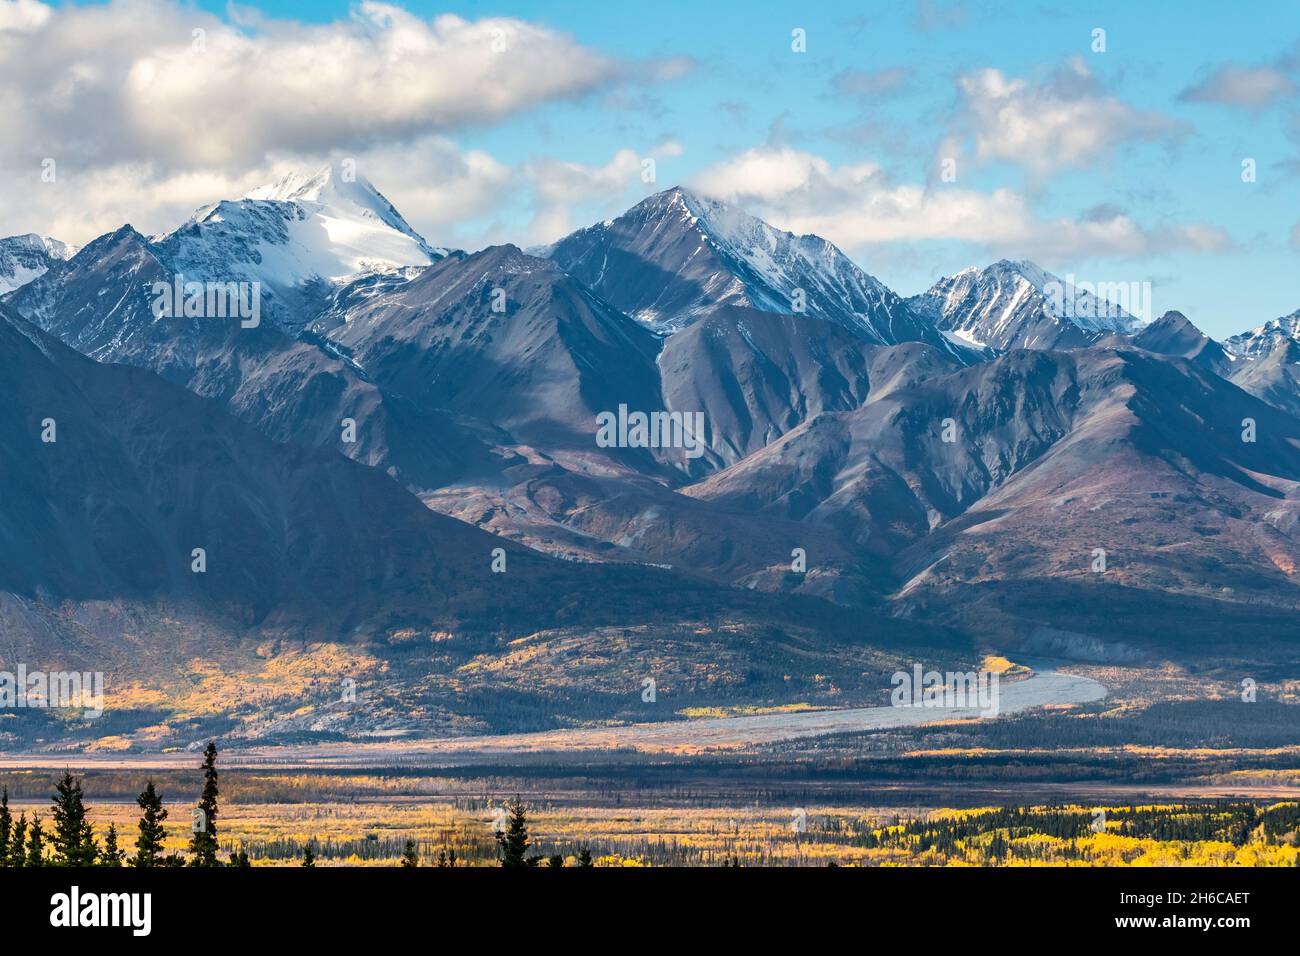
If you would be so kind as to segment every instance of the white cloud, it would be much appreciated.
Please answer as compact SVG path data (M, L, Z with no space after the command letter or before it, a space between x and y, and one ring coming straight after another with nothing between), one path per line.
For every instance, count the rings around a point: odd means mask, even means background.
M113 0L103 5L49 8L28 0L4 0L0 23L19 22L25 27L0 33L0 158L30 162L32 152L88 167L147 161L170 168L251 166L275 151L351 150L496 121L545 101L578 96L617 81L622 67L609 58L548 29L507 17L469 21L448 14L427 21L386 3L362 2L349 19L318 25L255 18L242 27L168 0Z
M357 172L372 182L416 230L436 245L472 249L504 241L539 243L553 241L584 222L618 212L663 184L642 181L643 160L672 158L683 152L680 145L669 139L642 153L629 149L618 150L605 164L587 165L544 156L518 165L505 164L483 150L461 148L453 139L431 134L408 143L346 153L281 155L237 174L203 171L168 171L153 164L120 164L104 169L66 172L60 165L56 183L25 184L8 194L0 183L5 206L5 232L37 231L81 245L128 222L147 236L167 232L183 223L198 208L220 199L235 199L290 172L314 169L323 161L354 160ZM502 218L509 211L533 216L526 236L508 227Z
M827 201L865 185L880 175L879 167L871 163L833 168L824 158L786 146L770 145L750 149L729 160L710 166L692 178L692 184L706 194L740 203L764 203L777 199L787 204L801 194L814 205L828 205Z
M641 194L664 187L658 180L658 160L679 156L683 150L675 141L668 140L660 143L644 154L628 149L619 150L603 165L590 165L544 157L525 165L523 173L532 185L537 202L537 208L528 232L528 242L540 244L554 241L574 228L573 206L584 207L596 217L624 209L629 190L639 185ZM645 178L653 171L653 178Z
M316 167L325 159L340 159L344 154L281 156L234 174L207 170L168 170L151 163L121 163L100 169L68 169L59 164L55 183L41 183L37 173L28 182L0 183L0 201L4 206L3 233L35 231L81 245L128 222L145 235L167 232L184 222L197 208L218 200L239 198L256 187L276 181L288 172ZM428 136L408 144L346 154L357 162L357 170L377 186L413 226L436 244L457 245L473 238L457 231L458 224L491 213L522 178L520 172L479 150L461 151L454 142L440 136Z
M0 203L4 208L3 232L37 232L80 245L129 223L145 235L166 231L182 223L198 207L219 198L234 198L274 177L259 171L231 175L208 171L163 171L148 163L123 163L100 169L71 169L59 164L55 183L41 182L38 171L28 179L0 181Z
M632 149L621 149L604 165L595 166L549 158L545 158L530 164L529 172L540 198L546 203L570 203L621 194L629 181L641 171L642 157Z
M1105 94L1080 60L1075 60L1040 84L1006 77L999 69L987 68L962 75L958 81L965 103L965 120L969 124L977 158L1002 160L1021 165L1041 176L1061 168L1086 167L1124 141L1161 138L1179 130L1178 124L1158 114L1138 111L1116 98Z
M1295 82L1279 69L1271 67L1241 67L1226 64L1204 80L1182 92L1179 98L1187 101L1213 103L1232 107L1261 108L1275 100L1294 94L1297 88Z
M620 63L555 31L517 19L497 17L471 21L448 15L423 20L387 3L361 2L347 19L314 25L268 18L255 10L231 5L224 20L173 0L109 0L104 4L56 7L31 0L0 0L0 165L9 174L0 180L3 231L38 231L81 244L128 221L147 235L175 228L199 206L220 198L234 198L292 168L310 168L338 156L350 156L416 227L438 244L474 243L495 227L480 222L458 232L461 222L491 215L535 185L537 202L562 219L569 205L611 193L628 179L629 161L622 153L602 170L542 159L525 166L507 166L482 150L461 150L452 137L460 129L501 121L547 103L625 85L677 79L695 67L688 58ZM57 181L42 182L42 161L57 163Z
M1004 188L987 193L950 185L892 184L877 167L867 164L835 167L820 157L785 146L757 147L706 169L692 179L692 185L707 194L737 204L780 227L796 233L814 233L850 250L873 244L925 240L955 240L971 243L991 252L1046 260L1087 255L1139 255L1176 249L1219 250L1231 245L1227 236L1215 227L1199 224L1145 229L1122 212L1102 209L1078 218L1040 218L1017 191Z
M4 0L0 5L0 33L18 34L31 32L42 26L53 12L50 7L35 0Z
M471 242L473 238L459 231L462 224L494 213L523 180L521 170L502 163L482 150L462 151L454 141L438 136L430 136L400 147L386 147L357 155L357 170L374 184L416 229L437 245L460 246Z

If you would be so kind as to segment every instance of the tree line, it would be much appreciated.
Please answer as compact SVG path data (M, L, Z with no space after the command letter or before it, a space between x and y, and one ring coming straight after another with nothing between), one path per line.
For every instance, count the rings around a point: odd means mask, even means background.
M219 775L216 766L218 750L214 742L209 742L203 754L203 787L192 820L192 833L187 855L165 852L167 810L151 777L135 801L141 809L133 855L120 846L116 824L109 824L102 845L97 840L87 814L81 782L67 770L56 785L52 800L50 831L37 813L29 821L25 811L15 820L10 809L8 786L0 787L0 868L55 866L68 867L250 867L249 855L243 850L232 851L225 862L218 858ZM503 867L566 866L565 856L555 855L548 857L532 853L526 806L517 796L510 804L506 828L496 833L499 863ZM400 866L419 867L420 861L415 840L407 839ZM459 865L454 849L442 849L433 865L437 867L455 867ZM301 866L312 868L317 864L310 842L302 853ZM584 846L576 857L579 868L593 866L590 851Z
M89 822L80 781L67 771L56 785L51 809L52 829L47 833L41 817L35 814L29 822L24 811L15 821L9 806L8 786L0 790L0 867L62 866L67 867L192 867L249 866L247 854L232 853L228 862L218 860L217 822L219 793L216 743L210 742L204 752L202 793L192 819L192 835L187 855L165 853L165 822L169 814L151 778L136 800L141 810L133 856L120 846L116 824L109 824L101 847Z
M548 856L531 853L531 837L527 820L527 807L517 795L508 805L508 818L505 828L495 832L499 865L503 867L536 867L544 863L550 867L563 867L567 865L565 856L558 854ZM419 867L420 860L415 841L407 839L400 866L410 868ZM434 865L436 867L454 867L458 865L455 850L441 849ZM593 861L589 848L583 847L576 856L576 867L593 867Z

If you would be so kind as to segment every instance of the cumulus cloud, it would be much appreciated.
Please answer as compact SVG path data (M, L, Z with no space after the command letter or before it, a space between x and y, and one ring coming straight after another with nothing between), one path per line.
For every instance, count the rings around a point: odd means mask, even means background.
M29 178L0 180L0 205L5 210L0 232L38 232L79 245L128 223L144 234L164 232L182 223L196 208L219 198L233 198L276 178L263 169L231 174L218 171L168 171L144 162L115 164L105 168L77 169L60 164L55 167L56 182L42 182L38 171Z
M414 228L436 245L456 247L476 247L483 238L481 231L467 232L464 225L497 212L506 198L526 182L524 174L519 168L502 163L485 151L475 149L465 150L448 138L432 135L401 146L380 148L355 155L357 172L371 181L395 206ZM301 168L302 163L294 163L291 168ZM500 237L489 236L491 242Z
M184 222L195 210L216 200L238 198L291 172L314 168L324 160L354 162L357 173L374 183L415 229L436 245L472 249L503 241L550 242L575 227L575 212L601 217L660 187L656 182L643 182L644 160L670 158L682 152L677 142L666 141L644 152L620 149L605 163L588 165L544 156L519 164L505 164L484 150L466 149L450 138L434 134L404 144L320 155L282 155L233 175L218 171L168 171L151 164L118 164L104 169L65 173L59 166L58 182L17 189L4 197L6 232L32 229L81 245L128 222L147 236L167 232ZM499 216L507 210L531 209L533 218L526 237L506 228Z
M822 157L784 145L768 145L749 149L732 158L706 168L693 177L692 185L703 193L743 205L753 204L764 205L776 202L788 204L800 199L809 206L827 206L868 186L880 177L880 168L872 163L834 167Z
M1190 87L1179 94L1183 101L1212 103L1226 106L1260 109L1279 99L1294 94L1297 89L1296 83L1282 70L1272 67L1241 67L1229 64L1221 67L1201 82Z
M7 33L14 35L31 32L42 26L51 15L53 9L37 0L8 0L0 4L0 34Z
M1070 167L1086 167L1125 141L1161 139L1179 131L1179 125L1158 114L1139 111L1103 91L1081 60L1074 60L1040 84L1008 76L992 67L961 75L958 82L964 101L966 123L978 158L1002 160L1021 165L1040 175Z
M528 241L534 243L551 242L574 229L573 208L578 206L595 208L598 215L615 210L621 211L629 190L639 183L643 193L659 188L657 167L660 159L676 157L684 151L678 142L666 139L644 154L628 149L619 150L605 164L591 165L546 157L526 164L522 171L530 183L537 201L537 208L529 230Z
M447 14L427 21L384 3L362 2L349 19L318 25L264 19L247 28L166 0L111 0L107 5L49 8L25 0L3 16L29 25L0 33L0 88L5 89L0 125L0 149L32 151L94 165L145 160L168 166L252 164L274 150L320 151L350 148L496 121L544 101L581 95L613 81L621 69L614 61L559 34L514 18L487 18L472 22Z
M1037 215L1021 194L1006 188L985 192L951 186L891 183L879 168L870 164L834 166L823 158L786 146L757 147L704 170L691 181L700 191L743 206L780 227L798 233L816 233L847 249L897 241L961 240L995 253L1049 259L1093 255L1138 255L1182 249L1214 251L1229 247L1230 239L1216 227L1199 224L1144 228L1118 209L1094 209L1076 218L1044 218Z
M583 183L581 170L539 160L534 168L508 167L483 151L460 149L454 137L465 129L504 121L548 103L680 78L697 65L690 58L621 62L545 27L505 16L470 20L451 15L422 19L388 3L362 2L344 19L316 25L278 19L232 4L223 19L176 0L110 0L103 4L57 6L33 0L0 0L0 166L11 172L0 183L6 231L33 230L82 243L127 221L148 234L173 228L198 206L219 198L232 198L283 173L341 156L353 158L416 226L437 242L454 242L457 221L487 214L516 186L536 184L539 200L555 211L565 208L556 191L597 192L624 171L622 165ZM41 179L48 160L55 164L55 182Z

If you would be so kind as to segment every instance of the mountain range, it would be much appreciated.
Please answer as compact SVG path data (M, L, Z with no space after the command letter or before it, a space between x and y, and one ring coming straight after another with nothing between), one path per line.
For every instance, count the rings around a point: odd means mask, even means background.
M1150 321L1021 259L963 271L904 299L823 238L793 235L684 188L671 188L540 250L500 245L472 253L432 246L365 180L327 166L203 208L173 232L149 238L126 225L77 249L28 235L0 241L0 331L8 356L0 392L18 412L0 432L7 506L0 527L0 618L6 659L105 661L126 680L180 687L200 657L256 672L327 642L393 674L383 726L549 726L560 700L597 720L623 713L641 674L654 670L689 699L782 701L794 692L830 702L888 655L941 646L955 656L1026 649L1105 660L1293 660L1300 632L1300 312L1216 343L1176 311ZM261 322L157 309L157 296L180 278L211 287L252 283L262 298ZM638 413L704 424L700 442L600 440L598 420ZM375 732L340 715L303 721L298 692L249 722L254 734ZM505 693L516 705L510 717L485 700ZM204 548L209 570L192 572L192 549ZM57 422L57 442L41 441L44 420Z

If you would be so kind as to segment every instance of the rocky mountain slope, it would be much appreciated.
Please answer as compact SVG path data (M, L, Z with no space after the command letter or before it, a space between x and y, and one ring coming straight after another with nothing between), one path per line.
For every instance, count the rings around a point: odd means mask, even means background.
M76 248L54 239L33 234L27 234L0 239L0 295L6 294L45 274L53 265L65 261L75 254Z
M999 352L1014 348L1056 349L1086 346L1109 333L1133 334L1141 324L1117 303L1107 302L1086 289L1081 290L1028 261L1001 260L981 270L972 268L942 279L924 293L907 299L908 306L916 313L959 342L972 347Z
M678 186L648 197L617 218L579 230L541 252L614 305L657 331L669 332L681 329L723 305L737 305L780 314L805 314L844 326L874 345L923 340L943 349L949 346L931 325L918 319L896 294L860 268L832 244L816 236L797 236L777 229L742 211Z

